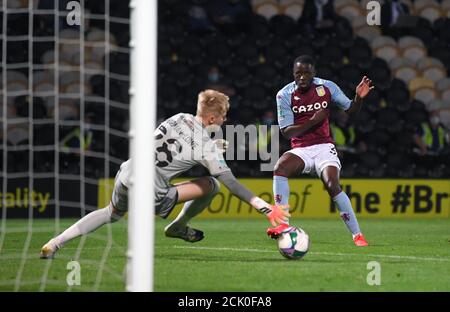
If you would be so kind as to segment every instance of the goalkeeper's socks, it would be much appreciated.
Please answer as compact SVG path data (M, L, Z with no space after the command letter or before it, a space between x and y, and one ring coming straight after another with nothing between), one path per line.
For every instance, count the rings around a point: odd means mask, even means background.
M170 231L176 229L180 230L180 229L184 230L191 219L202 212L206 208L208 207L215 195L219 192L220 188L220 184L213 178L211 178L212 190L207 194L202 197L186 202L185 203L181 211L174 221L167 226L166 230Z
M350 200L345 192L344 193L343 191L333 198L334 203L338 206L337 207L340 212L341 219L343 220L350 232L354 235L360 233L360 230L358 222L353 210L352 207Z
M117 219L112 217L112 208L110 204L109 206L92 212L86 215L81 219L74 224L63 232L62 234L58 235L55 239L60 247L67 242L81 235L87 234L97 229L103 225L111 222Z
M288 179L287 177L274 175L273 178L273 188L274 200L276 205L288 205L289 200L290 190L289 186ZM289 224L289 220L287 220L285 224Z

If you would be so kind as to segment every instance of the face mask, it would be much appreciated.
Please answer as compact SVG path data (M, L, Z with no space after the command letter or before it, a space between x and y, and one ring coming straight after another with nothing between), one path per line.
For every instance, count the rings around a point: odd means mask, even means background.
M328 0L315 0L315 3L318 5L322 6L327 4L328 2Z
M439 124L440 120L438 116L434 116L430 118L430 121L432 125L435 125Z
M206 17L205 14L204 10L202 8L195 6L189 11L189 15L193 18L198 19L202 19Z
M266 125L272 125L274 121L272 118L263 118L262 121L263 124Z
M217 73L212 73L208 75L208 77L209 81L213 82L217 82L219 79L219 74Z

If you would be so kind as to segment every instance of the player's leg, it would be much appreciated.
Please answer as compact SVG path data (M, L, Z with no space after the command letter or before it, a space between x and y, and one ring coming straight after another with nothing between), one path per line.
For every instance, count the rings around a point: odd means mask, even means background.
M275 203L277 205L288 205L290 192L290 186L289 188L288 178L292 176L297 174L302 173L305 167L305 162L299 155L289 152L283 154L277 162L274 168L273 179L273 191ZM266 233L273 238L278 237L289 225L289 219L286 222L274 228L269 228Z
M110 205L92 212L86 215L59 235L52 239L46 244L42 247L40 256L44 259L53 257L55 252L59 249L66 243L73 239L78 237L89 233L94 231L105 224L115 222L121 218L123 214L114 209L112 205Z
M274 168L273 179L273 190L275 202L278 205L287 205L288 203L290 191L289 189L288 178L299 173L303 172L305 165L303 159L292 153L288 152L283 154L277 162Z
M178 237L190 242L195 242L201 240L204 236L202 231L195 229L193 229L188 226L188 222L194 217L200 213L209 205L213 198L218 192L220 188L219 182L214 177L204 177L202 178L181 183L175 185L178 195L177 203L185 202L183 208L174 221L169 224L165 229L166 236L171 237Z
M128 189L116 178L114 189L113 191L111 203L107 206L101 209L96 210L86 215L59 235L53 238L41 248L40 257L43 259L53 258L54 254L66 243L82 235L85 235L94 231L105 224L115 222L119 220L124 215L127 210L128 202Z
M354 242L358 246L366 246L368 245L364 238L362 234L355 214L353 210L351 202L349 198L345 192L343 192L340 186L339 176L340 170L340 164L334 163L330 163L324 167L321 172L321 178L327 191L340 212L341 219L343 220L346 225L348 229L352 234Z

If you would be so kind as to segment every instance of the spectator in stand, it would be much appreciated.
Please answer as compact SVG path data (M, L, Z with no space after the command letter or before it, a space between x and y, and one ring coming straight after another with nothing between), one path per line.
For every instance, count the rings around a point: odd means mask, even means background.
M325 30L332 28L335 24L336 14L334 10L333 0L313 0L311 1L305 1L305 3L302 14L301 19L305 27L307 27L310 31L314 31L314 29Z
M414 141L418 148L417 153L422 156L429 155L438 155L445 151L449 144L449 135L448 131L444 128L440 122L439 113L438 111L430 112L428 121L421 124L416 130L414 137Z
M418 126L414 135L414 141L417 147L412 150L415 154L415 163L422 168L427 168L429 173L434 174L429 170L437 169L438 173L442 170L443 165L448 164L448 160L450 159L450 133L444 128L440 122L438 111L434 111L429 114L428 122L425 122Z
M204 7L204 6L194 4L189 7L188 12L188 23L190 32L200 32L200 33L204 32L217 31L210 19Z
M81 129L80 127L76 127L71 131L62 139L61 144L61 150L64 152L69 153L73 150L79 150L80 152L74 152L78 155L81 151L82 150L90 150L92 144L93 136L93 131L91 125L93 124L94 114L87 112L84 119L84 136L82 136Z
M217 27L226 34L232 35L238 33L242 32L250 18L249 18L252 14L252 10L249 1L235 0L210 0L207 4L207 9L210 16Z
M339 110L334 110L332 117L332 121L330 124L330 128L332 136L335 142L335 145L338 152L338 156L344 161L356 161L355 157L360 153L364 153L367 149L367 145L366 144L357 133L355 128L351 122L348 114L343 111Z
M234 88L224 82L224 78L220 72L219 68L216 66L211 66L209 70L208 69L207 80L206 89L210 89L218 91L223 93L230 97L233 97L236 93Z
M392 36L396 38L401 36L401 29L405 27L411 27L415 26L417 19L416 17L410 15L408 6L400 1L396 0L386 0L382 6L381 11L381 27L383 34Z

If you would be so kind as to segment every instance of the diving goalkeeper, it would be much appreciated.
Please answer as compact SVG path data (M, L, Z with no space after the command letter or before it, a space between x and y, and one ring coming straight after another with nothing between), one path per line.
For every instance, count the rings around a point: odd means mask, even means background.
M218 140L212 140L210 136L210 130L219 127L224 123L229 107L229 99L225 94L212 90L206 90L199 93L196 116L184 113L177 114L164 121L155 131L156 160L155 179L155 213L163 218L167 218L177 203L185 203L177 218L164 229L167 237L179 238L189 242L198 242L204 238L204 232L188 226L188 222L207 207L218 192L220 187L219 181L223 184L235 195L252 206L267 217L273 226L280 224L290 216L287 210L287 206L279 206L271 205L254 194L237 180L226 163L223 156L223 146L219 146ZM125 214L128 208L128 189L132 184L131 159L122 164L116 176L111 201L107 207L97 210L88 214L59 235L53 238L41 248L40 258L53 258L54 254L67 242L79 236L88 234L105 224L117 221ZM201 165L208 169L210 176L205 177L172 185L171 180L197 165Z

